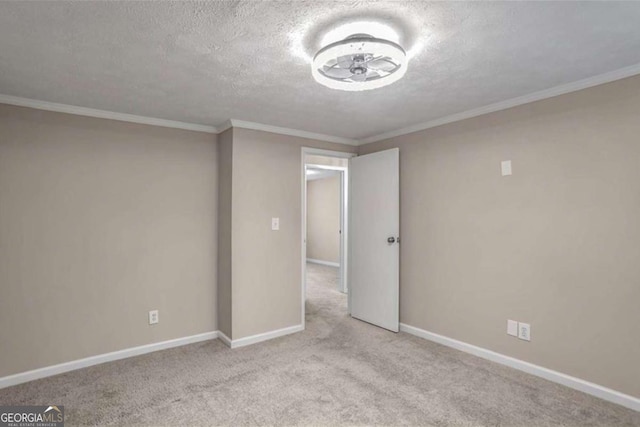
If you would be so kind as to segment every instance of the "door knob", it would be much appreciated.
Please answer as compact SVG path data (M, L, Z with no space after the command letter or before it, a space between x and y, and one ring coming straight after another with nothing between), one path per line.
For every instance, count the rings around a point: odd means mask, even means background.
M395 237L391 236L393 237L388 237L387 241L390 245L391 244L395 243Z

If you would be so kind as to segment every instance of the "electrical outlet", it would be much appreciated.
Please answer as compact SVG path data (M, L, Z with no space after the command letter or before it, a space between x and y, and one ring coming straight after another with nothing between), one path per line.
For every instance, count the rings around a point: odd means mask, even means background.
M529 341L531 340L531 328L530 324L520 322L519 324L518 322L518 338L522 340Z
M518 335L518 321L508 320L507 323L507 334L513 336L517 337Z
M157 324L159 321L159 311L157 310L151 310L153 311L149 311L149 323L150 325Z

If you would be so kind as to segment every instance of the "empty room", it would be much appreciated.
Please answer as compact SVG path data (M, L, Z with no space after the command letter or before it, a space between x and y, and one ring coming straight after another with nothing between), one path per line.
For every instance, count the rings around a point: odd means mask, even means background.
M311 1L51 1L0 1L0 427L227 425L606 426L640 426L640 2L596 1L547 2Z

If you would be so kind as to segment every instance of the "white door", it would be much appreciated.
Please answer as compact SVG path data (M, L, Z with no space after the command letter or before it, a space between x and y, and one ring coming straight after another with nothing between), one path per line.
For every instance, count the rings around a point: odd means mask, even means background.
M399 331L399 149L388 150L352 158L350 162L350 210L349 214L350 280L351 316L395 332Z

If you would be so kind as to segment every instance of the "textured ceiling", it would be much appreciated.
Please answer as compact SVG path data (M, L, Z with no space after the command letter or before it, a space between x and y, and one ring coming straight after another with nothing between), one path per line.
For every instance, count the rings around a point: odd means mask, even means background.
M34 99L131 114L216 126L231 118L350 138L362 138L434 119L640 63L640 2L445 2L323 1L243 2L4 2L0 2L0 93ZM399 33L401 43L412 55L405 79L381 89L363 92L339 92L317 84L311 76L308 56L315 52L322 37L336 26L353 21L385 22Z

